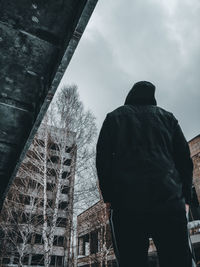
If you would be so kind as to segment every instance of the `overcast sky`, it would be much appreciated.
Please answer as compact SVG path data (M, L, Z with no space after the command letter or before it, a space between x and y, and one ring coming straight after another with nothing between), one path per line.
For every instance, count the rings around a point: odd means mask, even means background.
M140 80L145 80L153 82L156 86L156 96L158 105L174 113L178 120L188 140L200 133L200 70L199 66L200 62L200 0L147 0L143 1L139 0L99 0L99 1L69 66L60 85L67 84L77 84L79 88L81 98L87 108L91 109L97 119L97 125L100 127L107 113L111 111L124 103L124 100L128 92L134 83Z

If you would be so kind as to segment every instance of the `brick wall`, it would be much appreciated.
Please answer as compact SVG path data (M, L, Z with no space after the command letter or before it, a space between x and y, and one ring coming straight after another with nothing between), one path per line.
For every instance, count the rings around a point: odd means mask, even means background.
M199 201L200 203L200 135L197 136L193 138L193 139L189 141L189 145L192 159L193 161L194 167L193 176L193 180L197 195Z

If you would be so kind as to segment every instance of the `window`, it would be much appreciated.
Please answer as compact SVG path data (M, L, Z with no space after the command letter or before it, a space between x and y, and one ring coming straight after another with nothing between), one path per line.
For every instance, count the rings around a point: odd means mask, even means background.
M57 144L53 143L50 144L50 149L57 151L59 151L59 146Z
M44 156L44 154L37 151L33 152L35 151L27 150L29 151L25 154L31 159L34 159L39 160L43 158Z
M68 202L64 201L66 202L62 202L60 203L58 208L62 210L66 209L68 205Z
M5 257L5 258L2 259L2 263L5 264L9 264L10 262L10 258Z
M50 159L51 162L54 163L59 163L59 157L57 156L51 156Z
M30 205L30 196L21 194L19 194L18 198L18 202L26 205Z
M67 219L65 218L63 218L59 217L56 222L56 226L59 227L66 227L67 223Z
M29 263L29 255L26 255L23 259L22 263L26 265L30 264Z
M49 227L52 223L52 216L48 215L50 216L47 216L47 224Z
M43 216L44 215L38 215L37 218L37 223L39 224L43 224L44 223Z
M58 267L63 266L63 257L61 256L51 256L51 259L50 266L53 266Z
M53 192L55 187L55 184L51 183L47 183L47 191L49 191Z
M63 172L62 175L62 179L64 179L68 177L69 175L70 177L70 172Z
M57 177L56 176L56 170L54 169L48 169L48 175L53 176Z
M33 243L38 244L43 244L43 240L42 235L38 234L35 234L35 242Z
M43 207L43 198L35 198L34 201L34 205L38 207Z
M51 256L51 259L50 266L55 266L56 258L56 256Z
M71 162L71 159L65 159L64 161L64 165L70 166Z
M54 238L53 245L56 246L63 246L64 242L64 237L62 236L54 236Z
M28 223L29 221L29 214L27 213L23 213L22 216L22 223Z
M24 162L26 163L22 163L23 168L28 171L30 171L30 170L35 172L38 173L43 174L41 170L36 166L34 165L30 162Z
M19 203L23 203L23 195L21 194L19 194L19 200L18 198Z
M63 258L64 257L60 256L55 257L58 259L56 259L57 263L58 266L63 266L62 262L63 264Z
M26 205L30 205L30 196L24 195L24 204Z
M37 140L39 145L43 147L45 146L44 141L40 139Z
M79 245L78 245L79 247L78 251L79 255L83 255L88 256L90 254L89 251L89 234L86 234L86 235L79 237Z
M23 240L21 235L19 231L17 234L17 241L18 245L19 243L23 243Z
M18 264L19 262L19 258L20 256L18 252L15 252L14 257L13 264Z
M31 171L42 174L42 173L38 167L34 165L31 166Z
M14 223L18 222L20 214L18 213L20 212L12 211L12 215L10 219L11 224L12 223Z
M33 151L29 150L28 150L26 154L26 156L28 156L30 158L34 158L35 154Z
M44 265L44 259L43 255L38 254L36 255L32 255L32 258L31 265Z
M38 206L43 207L44 203L44 199L40 198L42 199L39 199L37 200Z
M90 248L90 253L93 254L98 252L98 231L94 231L92 232L91 233Z
M67 147L66 145L65 151L66 153L70 153L72 151L73 147Z
M52 208L53 206L53 200L52 199L48 199L47 202L48 207Z
M24 182L22 178L15 178L14 180L14 184L20 187L20 186L24 186Z
M30 244L31 244L32 236L34 234L30 234L28 237L27 243Z
M29 184L31 188L35 189L37 186L37 182L34 180L30 179L30 183Z
M62 194L68 194L69 190L69 187L67 186L63 186L62 190L61 191Z

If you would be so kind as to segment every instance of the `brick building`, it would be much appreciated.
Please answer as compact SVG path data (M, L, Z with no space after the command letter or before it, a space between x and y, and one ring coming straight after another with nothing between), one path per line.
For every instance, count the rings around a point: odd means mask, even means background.
M100 263L106 264L106 261L110 267L114 267L116 266L114 253L112 245L110 228L109 223L108 217L106 211L105 205L101 200L77 216L77 246L78 244L77 252L78 256L77 261L77 266L87 267L92 266L92 267L101 266Z
M190 151L194 166L193 177L193 186L192 190L193 198L192 196L193 202L190 211L190 221L192 221L188 224L191 226L190 234L191 232L191 238L193 245L196 257L196 259L199 264L198 266L200 266L200 204L199 206L200 200L200 135L197 135L188 142L189 143Z
M45 126L41 126L37 135L29 149L16 177L7 198L7 205L2 211L2 216L3 220L0 225L1 229L0 234L0 266L18 266L19 262L20 254L24 249L24 257L22 257L22 262L23 266L44 266L44 241L42 235L44 220L43 212L44 198L44 193L43 174L40 173L43 169L41 165L44 164L44 148L45 144L44 137ZM50 266L61 267L68 266L71 231L73 203L74 177L76 152L75 135L70 133L65 144L63 160L62 174L56 223L53 238L53 246L51 256L51 261ZM47 231L51 229L51 225L55 207L55 197L58 180L57 176L59 172L60 165L60 144L63 140L63 136L66 135L66 131L54 127L50 127L50 131L51 137L48 141L47 175L46 193L47 195ZM37 154L34 150L34 146L37 146ZM11 230L7 229L6 225L10 225ZM10 210L10 217L6 210Z
M111 267L115 267L117 266L113 248L112 240L108 217L106 213L106 207L102 200L100 200L95 204L85 211L78 215L77 220L77 267L98 267L102 266ZM158 263L156 253L156 249L154 245L152 240L150 239L149 255L150 267L157 267Z
M193 177L193 181L197 196L199 204L200 202L200 135L195 136L197 137L192 138L189 142L189 144L191 155L193 162L194 166Z

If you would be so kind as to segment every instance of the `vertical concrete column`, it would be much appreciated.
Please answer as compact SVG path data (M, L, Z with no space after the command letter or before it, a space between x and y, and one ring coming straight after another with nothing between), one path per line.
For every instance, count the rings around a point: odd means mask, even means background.
M1 200L0 205L1 210L2 196L15 174L21 162L48 107L60 81L68 65L96 4L98 0L22 0L18 1L8 0L1 0L0 3L0 196Z

